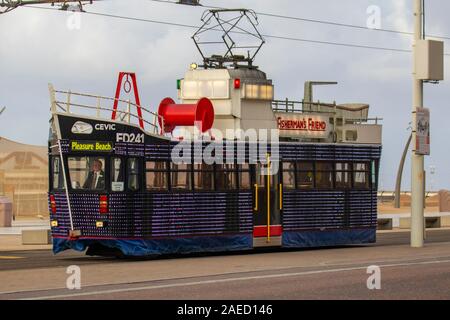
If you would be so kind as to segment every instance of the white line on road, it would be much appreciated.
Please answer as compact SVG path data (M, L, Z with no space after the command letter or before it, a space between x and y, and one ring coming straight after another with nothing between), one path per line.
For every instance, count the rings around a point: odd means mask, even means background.
M192 282L157 285L129 288L104 290L78 293L55 295L21 299L24 300L36 300L57 299L95 295L99 295L139 291L179 287L212 284L232 282L277 278L301 276L329 273L332 273L361 270L366 270L368 266L360 266L358 267L354 267L333 269L306 271L302 272L290 273L276 274L256 276L240 277ZM434 261L417 262L379 265L380 268L403 267L421 265L441 264L450 263L450 260L436 260Z

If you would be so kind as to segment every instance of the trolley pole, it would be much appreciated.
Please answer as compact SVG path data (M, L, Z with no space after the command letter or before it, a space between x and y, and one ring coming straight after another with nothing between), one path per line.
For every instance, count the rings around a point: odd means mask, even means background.
M423 80L417 79L416 69L417 49L416 42L423 38L422 30L423 26L423 11L422 0L414 0L414 21L415 19L413 46L413 103L412 122L413 126L412 135L413 146L412 159L411 195L411 247L419 248L424 246L424 156L415 153L417 125L416 117L417 115L416 108L423 108Z

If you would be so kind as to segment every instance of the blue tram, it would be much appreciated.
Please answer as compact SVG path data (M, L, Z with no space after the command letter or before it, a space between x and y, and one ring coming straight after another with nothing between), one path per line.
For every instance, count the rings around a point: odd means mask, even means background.
M291 110L290 102L269 102L279 134L279 140L262 143L236 139L200 141L169 138L154 121L144 123L152 129L146 130L128 120L102 118L97 114L105 108L92 105L95 116L81 116L71 110L89 106L54 98L52 102L52 113L49 146L50 179L49 202L54 249L55 253L68 249L85 250L93 254L112 252L128 256L211 251L245 250L260 246L300 247L313 247L368 243L375 242L377 221L377 181L381 146L376 140L381 138L366 132L379 132L379 125L350 123L348 118L339 120L339 112L354 112L334 106L316 104L316 107L335 108L336 112L301 111ZM325 121L325 127L336 121L333 129L325 135L322 142L315 129L310 133L302 129L303 118L307 121ZM213 145L228 161L208 163L196 160L196 150L202 152ZM183 142L183 162L174 161L174 151ZM255 107L256 99L240 102L242 108ZM77 94L52 90L52 96L59 94L71 95L72 102ZM339 128L351 130L353 137L346 133L337 134ZM231 90L247 90L233 88L234 79L227 79ZM357 139L374 139L375 143L359 142ZM218 126L230 120L222 116ZM125 118L131 118L131 111L124 111ZM349 137L357 141L335 141ZM236 99L246 100L239 95ZM335 125L341 120L342 126Z
M274 84L250 59L238 56L225 57L213 56L206 59L203 68L192 65L183 78L177 81L178 105L170 97L163 100L157 112L151 112L140 104L135 74L120 73L115 98L57 90L50 86L51 110L49 145L49 205L54 253L74 249L97 255L145 256L178 253L237 251L269 246L295 248L334 246L372 243L376 241L378 172L380 163L382 126L377 118L369 119L369 105L360 103L339 104L314 102L312 98L313 86L324 83L306 82L303 101L274 100ZM134 88L135 103L120 99L120 90L124 79L126 92Z

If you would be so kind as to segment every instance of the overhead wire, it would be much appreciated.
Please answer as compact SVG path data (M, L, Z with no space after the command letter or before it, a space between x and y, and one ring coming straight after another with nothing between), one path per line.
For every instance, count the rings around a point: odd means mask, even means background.
M299 21L313 23L329 25L348 28L353 28L368 31L383 32L411 36L415 34L412 32L392 29L380 28L369 28L366 26L344 23L332 21L316 19L307 18L291 16L286 15L255 11L256 14L260 16L265 16L283 19ZM170 4L179 4L173 1L167 0L147 0L147 1L163 3ZM450 40L450 36L436 35L429 35L429 37L441 39ZM215 6L203 5L201 3L200 7L211 9L227 9L227 8Z
M412 50L406 49L395 48L376 46L355 44L349 43L338 42L317 40L277 35L265 34L260 34L266 38L270 38L282 40L286 40L300 42L317 44L338 46L343 47L366 49L384 51L410 53L412 52ZM133 21L150 23L195 29L198 29L200 26L178 23L165 20L160 20L132 17L128 16L105 13L90 11L81 11L82 14L112 18ZM57 11L61 11L60 9L54 8L43 7L31 5L26 5L23 7L37 9ZM151 1L173 3L172 1L156 0L149 0ZM215 31L224 31L219 29L211 29ZM238 31L233 31L233 33L241 33ZM450 54L445 54L445 56L450 56Z

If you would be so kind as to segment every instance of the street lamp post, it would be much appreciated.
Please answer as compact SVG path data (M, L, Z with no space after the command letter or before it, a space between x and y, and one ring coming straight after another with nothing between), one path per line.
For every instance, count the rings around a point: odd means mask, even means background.
M413 147L412 158L411 197L411 247L423 247L424 243L424 156L415 152L415 146L417 130L417 123L416 119L417 115L417 108L423 108L423 80L419 79L417 73L417 64L416 64L418 52L417 47L417 42L423 38L422 30L423 26L423 5L422 0L414 0L414 17L415 21L414 26L413 55L413 99L412 122L413 127L412 134Z

